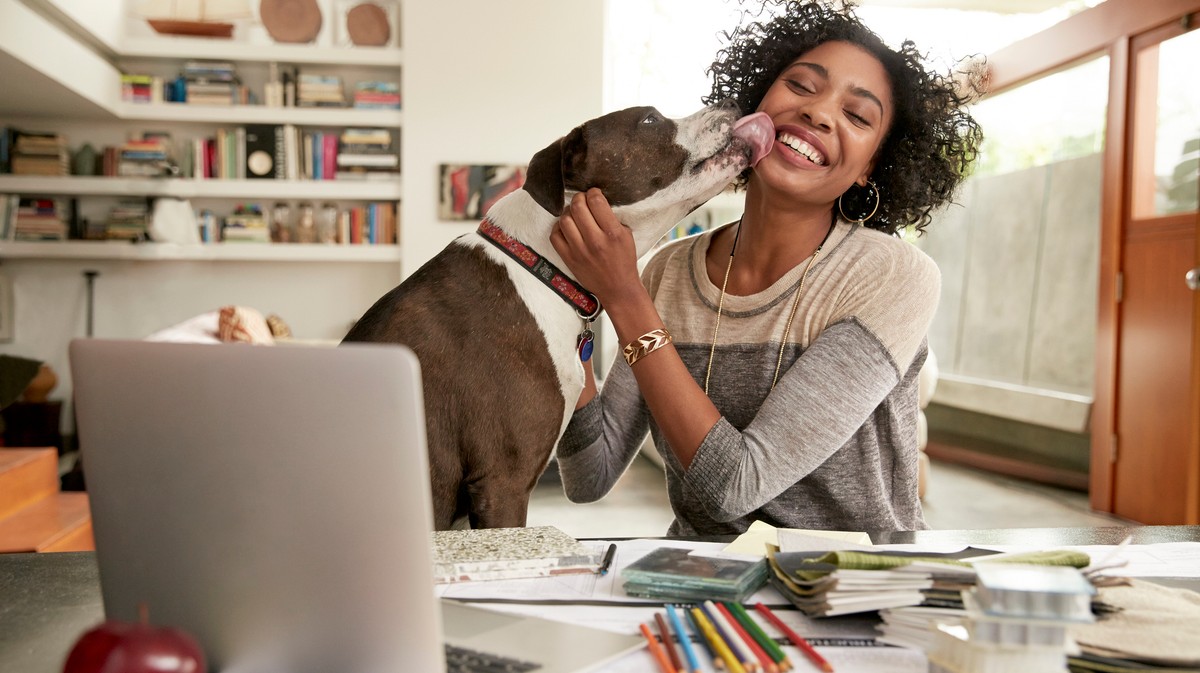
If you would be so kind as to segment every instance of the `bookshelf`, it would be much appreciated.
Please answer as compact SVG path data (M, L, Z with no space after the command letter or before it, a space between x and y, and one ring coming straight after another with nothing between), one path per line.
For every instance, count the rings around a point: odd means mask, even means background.
M136 244L117 241L84 241L73 240L60 242L26 242L10 241L0 244L0 260L104 260L149 261L226 261L249 262L312 262L397 263L400 259L399 246L390 245L269 244L243 243L221 243L188 245L146 242Z
M401 180L378 181L330 180L302 180L170 179L75 176L51 177L0 175L0 194L18 194L36 196L129 196L222 199L387 201L400 201L402 194Z
M344 48L307 45L231 43L222 45L220 59L237 63L258 63L277 62L299 64L313 64L335 66L356 66L386 68L400 68L403 64L403 55L400 50L386 47L370 48ZM170 60L208 59L212 57L212 41L204 38L142 37L127 39L121 46L120 56L127 59Z
M340 127L376 127L399 128L402 124L402 112L390 110L365 110L349 108L324 108L272 107L257 105L212 106L171 103L154 104L120 102L115 107L116 118L123 121L172 122L214 124L293 124L301 126Z

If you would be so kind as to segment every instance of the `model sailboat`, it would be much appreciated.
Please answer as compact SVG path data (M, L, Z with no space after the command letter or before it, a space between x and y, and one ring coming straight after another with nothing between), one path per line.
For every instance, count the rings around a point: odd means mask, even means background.
M158 34L228 38L232 36L234 25L231 20L253 17L248 0L147 0L141 7L140 14Z

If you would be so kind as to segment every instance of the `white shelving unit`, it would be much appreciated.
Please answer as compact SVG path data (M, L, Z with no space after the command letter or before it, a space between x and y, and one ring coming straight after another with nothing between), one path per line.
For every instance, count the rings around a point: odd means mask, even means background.
M285 125L316 129L365 128L402 129L404 115L398 110L339 108L273 107L258 105L213 106L172 103L142 104L120 100L119 71L137 72L142 65L152 68L177 67L187 60L220 60L257 70L259 77L269 64L315 68L367 77L380 72L380 79L399 79L404 59L399 47L342 47L238 41L215 43L212 39L165 36L131 36L113 43L106 59L92 53L15 0L0 0L0 5L20 19L19 26L0 21L0 34L15 45L15 56L28 62L42 61L46 44L56 51L78 53L74 67L63 67L52 76L65 90L94 104L90 106L48 104L42 118L94 119L102 126L134 128L148 124L174 129L252 124ZM0 194L91 198L134 197L245 201L392 202L402 200L402 180L248 180L144 179L66 176L62 177L0 175ZM310 246L306 245L204 245L193 249L176 246L109 244L89 240L39 243L0 242L0 258L57 259L299 261L398 261L399 245ZM75 142L87 140L76 133ZM82 115L72 110L83 107Z
M397 262L401 259L399 246L390 245L267 244L261 243L226 243L185 245L162 243L133 243L113 241L18 242L0 242L0 259L171 261L351 262Z
M401 50L383 47L334 48L304 45L230 43L222 45L219 59L238 63L251 63L274 62L297 64L314 64L340 66L400 67L404 64ZM164 59L212 59L212 40L203 38L184 38L153 37L128 39L122 45L120 55L125 58Z
M401 199L402 190L401 181L303 180L137 179L109 177L49 177L0 175L0 192L46 196L134 196L190 198L333 200L392 201Z

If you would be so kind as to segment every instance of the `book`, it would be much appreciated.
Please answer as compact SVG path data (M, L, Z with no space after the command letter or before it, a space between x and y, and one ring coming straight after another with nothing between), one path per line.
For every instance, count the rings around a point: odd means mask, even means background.
M554 575L597 572L601 562L602 550L592 549L553 526L437 531L432 533L434 577L436 583L448 583L555 576Z
M245 174L248 179L276 179L279 169L276 155L277 137L277 127L269 124L249 124L244 127L245 131Z
M623 587L627 594L642 597L687 600L720 600L741 602L761 587L766 580L767 569L764 561L705 556L691 553L691 550L672 547L661 547L648 553L623 569L620 574L625 581Z

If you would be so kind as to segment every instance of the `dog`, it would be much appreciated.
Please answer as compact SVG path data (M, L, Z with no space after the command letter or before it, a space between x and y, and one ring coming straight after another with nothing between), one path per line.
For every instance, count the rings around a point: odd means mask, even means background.
M603 192L620 221L631 229L639 257L647 253L682 218L724 189L736 176L770 151L775 129L763 112L741 117L733 106L716 104L680 120L665 117L652 107L636 107L613 112L585 122L531 157L523 187L501 198L487 211L478 231L459 237L366 311L342 341L401 343L415 351L422 369L435 530L459 526L465 516L472 528L524 527L529 498L570 418L585 381L583 362L590 355L592 334L588 325L602 310L595 298L575 282L550 243L551 229L574 193L597 187Z

